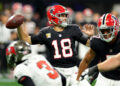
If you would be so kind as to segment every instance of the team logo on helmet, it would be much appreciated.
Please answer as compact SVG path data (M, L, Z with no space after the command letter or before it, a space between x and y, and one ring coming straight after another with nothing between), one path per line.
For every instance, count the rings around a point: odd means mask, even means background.
M51 16L55 17L55 15L53 13L55 8L51 8L50 11Z

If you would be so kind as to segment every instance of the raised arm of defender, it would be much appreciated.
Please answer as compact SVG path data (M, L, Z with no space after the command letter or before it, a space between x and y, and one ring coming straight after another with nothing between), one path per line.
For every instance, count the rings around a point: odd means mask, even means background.
M95 56L95 52L91 49L90 49L85 56L85 57L81 62L79 66L79 71L78 72L77 79L78 81L82 73L88 66L92 60Z
M18 34L20 40L23 40L29 43L30 44L32 44L31 41L30 37L27 32L24 31L26 30L22 30L25 28L24 22L20 27L17 28Z

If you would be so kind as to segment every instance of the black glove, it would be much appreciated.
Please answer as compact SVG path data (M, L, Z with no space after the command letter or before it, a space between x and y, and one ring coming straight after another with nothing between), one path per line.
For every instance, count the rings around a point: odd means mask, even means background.
M98 67L96 66L94 66L90 68L89 69L88 75L91 76L98 72L99 72L98 69Z
M98 65L94 66L90 68L89 69L88 75L89 77L89 81L91 85L93 81L97 78L99 71L97 66Z

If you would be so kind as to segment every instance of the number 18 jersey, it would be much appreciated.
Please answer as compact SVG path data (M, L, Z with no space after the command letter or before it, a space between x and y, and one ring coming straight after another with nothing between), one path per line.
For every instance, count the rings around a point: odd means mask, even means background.
M68 25L67 28L66 26L62 32L57 32L52 28L54 27L47 27L42 29L37 36L32 36L31 38L32 44L45 44L49 52L48 57L49 62L54 66L57 67L64 67L62 68L72 67L76 65L78 63L79 59L77 57L77 52L75 46L75 41L78 41L84 44L86 44L88 38L85 38L80 29L77 25Z

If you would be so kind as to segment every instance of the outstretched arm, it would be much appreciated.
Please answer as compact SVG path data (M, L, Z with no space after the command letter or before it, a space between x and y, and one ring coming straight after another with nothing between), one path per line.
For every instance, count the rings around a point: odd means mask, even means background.
M20 40L23 40L29 43L30 45L31 43L31 39L27 32L25 32L24 28L25 30L25 26L24 23L19 27L17 28L18 34Z
M79 71L78 72L77 79L78 81L82 73L88 66L92 60L95 56L95 53L91 48L87 53L84 58L81 62L79 66Z
M98 64L97 67L98 65L98 70L101 72L113 70L118 67L120 66L120 53L116 55L115 55L109 59L103 62Z

